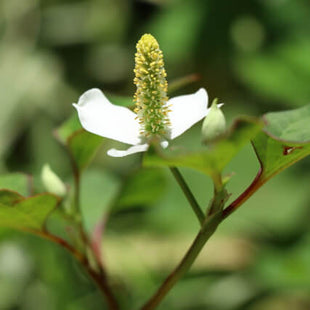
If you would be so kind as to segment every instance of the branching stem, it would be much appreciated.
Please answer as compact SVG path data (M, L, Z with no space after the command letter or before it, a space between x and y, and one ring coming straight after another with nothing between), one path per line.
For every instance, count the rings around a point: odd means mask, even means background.
M208 216L205 216L202 222L202 226L191 246L179 264L166 279L163 283L155 293L147 302L140 310L151 310L156 308L176 283L190 268L194 262L204 246L208 239L212 236L216 229L223 219L222 214L223 205L226 200L218 199L216 195L212 201L211 210L219 210ZM217 193L217 190L214 191Z

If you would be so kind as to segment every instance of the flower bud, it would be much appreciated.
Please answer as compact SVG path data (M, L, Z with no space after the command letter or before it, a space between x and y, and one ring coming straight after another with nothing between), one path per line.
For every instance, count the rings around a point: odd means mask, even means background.
M48 164L45 164L42 169L41 175L41 179L44 187L48 192L52 193L61 197L65 196L66 192L66 187L65 185L59 177L53 172Z
M212 104L209 112L205 118L203 122L202 129L202 141L204 144L208 144L216 139L224 133L226 129L226 124L225 117L219 106L217 104L217 99L215 99Z

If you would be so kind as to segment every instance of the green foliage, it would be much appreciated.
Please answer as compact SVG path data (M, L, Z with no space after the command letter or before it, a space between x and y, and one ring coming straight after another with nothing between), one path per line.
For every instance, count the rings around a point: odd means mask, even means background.
M83 173L83 177L81 181L81 210L83 218L84 224L88 232L92 232L97 224L101 222L107 215L110 211L111 206L113 203L114 198L118 192L120 187L120 180L116 178L112 175L104 171L99 170L90 168Z
M241 150L243 146L251 141L258 133L262 127L262 123L258 119L240 118L234 122L226 136L217 141L200 151L194 152L175 150L160 151L157 153L151 151L147 153L144 159L144 164L147 166L176 166L192 168L211 176L220 173L236 154Z
M80 172L83 171L95 154L98 149L101 145L104 140L100 137L95 135L87 132L81 128L80 123L76 114L73 114L61 127L56 130L56 136L58 139L66 148L74 165Z
M144 169L139 171L128 177L123 186L118 197L118 198L114 204L117 210L125 208L129 208L133 206L143 206L147 207L157 201L161 196L165 190L166 179L162 171L157 169Z
M24 197L18 193L10 190L0 190L0 200L2 204L6 205L11 206L18 202L19 201L24 199Z
M273 113L269 113L265 115L266 126L263 132L262 132L254 139L253 144L262 167L262 173L260 177L261 181L265 181L289 166L307 156L310 154L310 125L309 121L310 117L310 105L295 110Z
M9 189L17 192L24 196L28 196L32 190L32 186L31 177L25 174L19 173L9 173L11 174L6 174L0 175L0 189Z
M65 125L62 140L78 171L84 171L97 149L97 140L102 139L83 132L70 103L89 87L98 87L114 96L108 96L115 104L131 106L134 43L144 32L150 32L157 37L164 52L170 90L174 88L170 80L195 72L200 80L190 87L184 87L178 94L193 92L200 87L206 87L211 98L218 95L225 103L225 115L228 120L239 114L259 115L271 109L280 110L304 105L309 102L310 52L310 8L306 1L251 1L229 2L217 1L157 0L128 2L111 0L101 1L42 1L4 0L1 11L0 88L2 96L0 119L0 190L0 201L9 225L14 217L25 224L28 220L26 214L16 215L18 203L32 194L32 178L22 174L7 174L7 170L32 172L35 185L42 167L47 161L64 180L72 180L67 159L62 150L52 143L50 129L70 115L74 114L72 127ZM227 220L185 280L180 283L159 309L259 309L304 310L309 309L309 199L309 157L290 169L262 189L235 215ZM117 226L107 225L103 244L105 260L108 266L115 265L109 274L116 275L111 282L116 284L123 299L122 309L131 302L137 305L128 308L137 309L143 296L147 298L158 286L156 274L164 275L175 266L197 229L197 224L174 180L158 171L143 169L134 173L140 162L137 154L124 159L109 159L99 152L94 169L84 172L81 181L81 206L86 225L89 230L116 204L125 209L126 233ZM63 249L38 238L4 229L0 234L0 308L7 309L106 309L98 294ZM263 166L262 182L309 154L307 135L309 128L306 109L293 121L291 110L280 119L280 113L268 114L266 128L255 137L253 143ZM191 168L202 171L202 161L197 165L194 157L180 163L178 159L191 155L184 150L191 149L199 132L196 127L171 145L181 145L182 149L156 154L146 154L166 167L170 155L174 164L189 165L190 169L182 169L182 173L199 202L205 206L212 193L211 180ZM255 158L249 146L240 152L224 170L236 172L228 186L235 196L244 190L256 171ZM218 153L210 147L194 154L214 152L214 156L197 156L199 160L212 158ZM142 238L139 224L143 222L147 238ZM143 207L144 212L132 212L136 205ZM45 206L34 203L36 210ZM0 226L4 217L0 214ZM57 213L63 213L61 206Z
M35 196L29 198L25 198L18 194L18 193L6 190L0 190L0 226L9 227L20 230L32 231L33 232L40 231L44 229L46 221L50 213L55 209L59 202L58 198L56 196L49 194L43 194Z

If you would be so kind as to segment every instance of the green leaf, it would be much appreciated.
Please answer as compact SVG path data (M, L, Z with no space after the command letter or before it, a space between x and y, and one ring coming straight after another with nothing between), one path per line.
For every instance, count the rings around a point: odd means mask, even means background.
M13 192L5 191L0 191L1 202L0 203L0 226L14 228L20 230L32 231L33 232L42 230L49 215L58 204L59 200L56 196L49 194L43 194L26 198L24 198L18 194ZM17 199L15 203L13 199Z
M110 174L105 171L99 171L98 169L94 169L90 168L85 172L81 181L81 211L83 219L84 224L88 232L93 232L96 225L101 222L110 210L111 205L113 202L115 197L119 190L120 186L120 180L114 177Z
M56 137L66 148L69 153L72 160L79 171L82 171L89 163L95 154L98 149L102 144L103 138L96 135L88 132L81 128L81 126L76 112L72 117L68 119L65 123L56 130Z
M79 170L81 171L87 166L94 156L99 148L102 144L103 138L93 134L87 132L83 129L74 133L68 140L68 147L72 155Z
M157 201L162 195L165 190L166 186L166 178L162 171L158 169L142 169L130 176L128 178L124 184L118 198L114 204L117 210L125 208L129 208L135 206L147 206Z
M66 145L67 141L73 133L81 129L82 129L79 120L77 113L75 113L58 128L57 129L55 133L56 133L56 137L61 143Z
M256 153L261 165L261 170L260 181L264 182L281 171L310 154L310 105L297 109L283 112L269 113L264 116L266 126L262 132L254 139L253 143Z
M18 193L14 191L3 189L5 190L0 190L0 203L6 205L13 205L19 201L24 199L25 198Z
M26 196L30 195L32 186L32 182L31 177L25 174L21 173L10 173L8 174L0 175L0 189L7 189L18 192L19 193L24 196Z
M155 153L151 148L144 158L144 164L147 166L173 166L188 167L199 171L211 176L222 171L231 160L241 149L245 144L250 142L258 133L262 127L262 123L257 119L244 117L235 121L230 129L225 136L201 150L194 152L186 152L182 150L161 150Z

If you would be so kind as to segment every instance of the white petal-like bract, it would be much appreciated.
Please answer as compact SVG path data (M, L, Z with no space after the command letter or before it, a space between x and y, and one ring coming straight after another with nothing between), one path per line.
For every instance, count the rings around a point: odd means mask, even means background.
M128 144L135 145L142 143L139 136L140 126L136 118L136 114L127 108L115 105L110 102L99 89L94 88L87 91L80 97L78 103L72 105L77 109L80 121L84 129L92 133Z
M169 107L170 112L167 114L171 124L169 138L173 139L177 137L206 116L208 112L208 96L206 91L203 87L196 92L194 94L178 96L170 99L167 103Z
M77 109L80 121L84 129L97 135L132 145L126 150L122 150L110 149L107 154L113 157L121 157L140 152L148 151L149 145L146 138L142 138L140 134L140 125L136 114L127 108L112 104L99 89L94 88L87 91L79 98L78 103L72 105ZM172 98L168 101L169 111L167 116L170 122L166 138L173 139L180 135L206 116L210 109L208 109L208 95L205 89L202 88L193 94L185 95ZM169 141L163 140L159 144L164 148L168 147ZM220 107L222 103L217 106Z
M107 154L110 156L115 157L122 157L136 153L141 152L146 152L149 146L148 144L140 144L131 147L126 150L120 150L112 149L108 150Z

